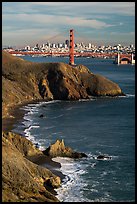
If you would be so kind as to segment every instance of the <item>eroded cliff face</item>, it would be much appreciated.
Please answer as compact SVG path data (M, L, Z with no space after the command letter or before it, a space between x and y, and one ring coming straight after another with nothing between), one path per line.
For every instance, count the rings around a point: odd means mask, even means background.
M25 138L10 132L6 134L2 132L2 201L5 202L58 202L59 200L49 191L49 187L51 189L59 187L61 183L60 177L55 175L49 170L35 163L35 158L45 157L41 151L35 148L31 142Z
M29 101L41 99L48 100L70 100L87 99L93 96L112 96L123 95L122 91L117 84L102 76L91 73L88 68L82 65L80 65L73 67L67 64L63 63L37 63L29 62L13 56L3 51L2 60L2 91L3 113L3 117L8 111L8 107L25 102L29 102Z

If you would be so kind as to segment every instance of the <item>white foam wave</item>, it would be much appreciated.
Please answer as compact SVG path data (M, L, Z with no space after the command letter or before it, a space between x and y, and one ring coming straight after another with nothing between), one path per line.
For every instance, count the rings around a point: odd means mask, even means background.
M52 132L52 135L61 135L63 133L61 132Z
M127 94L124 95L126 96L117 96L120 98L126 98L135 97L135 94L131 94L127 93Z
M26 105L26 106L21 107L20 109L23 110L27 111L27 113L28 115L33 114L39 111L39 109L38 108L43 105L48 104L54 103L61 102L61 100L54 100L50 101L45 101L34 103L30 104L32 103Z
M38 107L44 104L49 104L54 103L61 102L61 100L53 100L49 101L43 101L35 103L29 104L26 106L33 107L35 106Z
M39 107L43 105L48 104L60 102L60 100L55 100L46 102L45 101L36 103L29 104L21 108L22 109L26 111L27 111L24 116L23 118L24 120L22 123L25 127L24 133L27 138L34 144L38 144L38 148L41 150L44 150L45 149L45 145L46 141L47 140L41 141L37 139L36 140L34 133L32 136L31 131L31 130L35 128L35 129L41 127L38 124L33 122L33 114L38 113L39 111ZM52 126L48 127L45 127L45 129L50 129L55 127L56 126Z
M51 101L43 101L38 103L37 106L40 106L48 104L57 103L61 102L61 100L53 100Z
M27 127L26 128L24 131L25 137L27 137L27 139L31 141L35 146L36 143L37 145L36 146L38 147L36 148L40 148L38 149L42 151L46 149L45 148L46 139L40 139L36 138L34 134L32 136L31 131L34 127L36 129L40 127L39 125L31 125Z
M44 151L45 150L45 146L40 145L39 148L39 150Z
M28 137L29 140L33 142L35 141L34 135L33 137L30 133L30 127L24 130L24 132L25 136Z
M135 97L135 94L126 94L127 97Z
M33 126L35 125L31 125L26 129L25 128L24 133L27 129L27 131L29 131L34 128L36 128L34 129L41 127L39 125L35 126L37 125Z
M29 106L29 103L28 106L25 106L19 109L21 109L27 111L31 113L33 113L35 110L35 112L38 111L36 104L33 104L33 106Z
M54 119L62 117L64 114L60 114L60 115L53 117L50 119Z
M24 120L22 123L26 128L30 126L31 124L32 126L33 120L31 118L25 115L23 118Z
M24 132L25 136L31 141L32 141L33 144L38 144L40 150L44 150L45 148L45 144L46 140L42 141L39 140L34 137L36 136L31 134L31 130L35 128L35 129L40 127L38 123L34 123L33 120L33 116L34 114L39 112L39 107L46 104L49 104L61 102L61 100L53 100L51 101L45 101L33 103L27 104L27 105L20 108L21 110L25 110L26 112L23 117L24 121L22 121L22 125L23 124L25 129ZM48 127L45 127L45 129L50 129L55 127L56 126L52 126ZM62 117L60 116L62 115L58 116L58 117Z
M31 125L25 129L24 132L24 133L28 140L30 140L33 144L37 144L37 146L41 151L45 150L45 141L46 143L45 139L41 140L43 139L36 139L35 135L33 134L32 136L31 131L31 129L35 128L39 128L41 126L36 125L38 126L34 125L36 126L33 125Z
M42 128L46 130L51 129L57 127L55 126L49 126L47 127Z
M65 179L64 179L61 187L57 189L56 189L58 196L57 194L57 198L62 202L66 202L68 201L70 202L89 201L88 199L84 198L83 193L83 189L86 188L87 184L85 182L82 178L82 175L86 173L86 170L83 164L82 166L79 161L76 161L70 158L60 157L56 157L58 158L53 158L53 160L59 162L61 165L61 169L60 169L64 175L66 175Z
M66 109L68 111L73 109L73 107L70 107Z
M94 100L96 99L90 98L88 99L79 99L80 102L85 102Z

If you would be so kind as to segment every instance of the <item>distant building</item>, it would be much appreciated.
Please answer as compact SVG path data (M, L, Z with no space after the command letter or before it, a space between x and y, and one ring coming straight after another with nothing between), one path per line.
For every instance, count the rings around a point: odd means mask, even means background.
M26 46L25 49L26 50L30 51L31 49L31 47L30 46Z
M45 48L45 44L42 44L42 49Z
M37 48L39 48L39 45L37 44L34 46Z
M51 47L51 43L49 42L47 42L47 47L50 48Z
M62 48L63 44L62 43L58 43L58 47L61 48Z
M65 44L66 44L68 48L69 46L69 40L65 40Z
M56 44L54 42L53 47L54 48L56 48Z
M90 42L88 45L89 50L90 49L91 49L92 46Z

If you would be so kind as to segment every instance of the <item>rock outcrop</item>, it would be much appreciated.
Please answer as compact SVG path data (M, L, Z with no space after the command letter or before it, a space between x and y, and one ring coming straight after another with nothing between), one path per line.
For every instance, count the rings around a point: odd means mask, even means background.
M44 154L51 157L58 157L56 156L64 157L77 158L87 157L88 156L84 153L81 153L73 151L70 147L65 146L64 141L65 140L57 140L55 143L50 145L47 149L43 151Z
M102 155L99 155L97 156L97 160L108 160L112 159L112 157L108 155L100 154Z
M2 53L2 90L3 116L8 116L8 109L13 106L17 104L21 104L24 102L28 102L36 100L70 100L87 99L92 97L104 96L112 96L123 95L123 93L119 86L115 83L104 77L93 73L86 67L82 65L78 65L74 67L64 63L37 63L26 61L20 58L15 57L4 51Z
M35 148L33 144L25 138L11 132L7 134L3 133L2 136L2 201L5 202L56 202L60 201L48 190L59 187L61 183L60 177L54 174L48 169L34 163L36 157L40 159L41 157L45 157L41 151Z

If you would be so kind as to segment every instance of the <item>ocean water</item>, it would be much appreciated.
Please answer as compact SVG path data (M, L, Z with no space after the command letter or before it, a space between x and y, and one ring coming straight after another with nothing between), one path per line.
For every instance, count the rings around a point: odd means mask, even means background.
M86 66L94 73L100 74L119 84L126 96L122 97L108 98L97 98L89 100L69 101L58 101L42 102L34 104L29 104L22 108L26 111L23 119L17 124L15 124L14 131L22 133L35 144L38 143L38 147L43 150L56 141L56 139L64 139L65 145L71 147L76 151L86 153L89 157L75 160L70 158L64 158L58 157L52 159L61 163L61 170L66 176L62 183L62 186L58 189L56 189L59 200L63 202L135 202L135 65L119 65L113 64L113 59L75 58L75 64L82 64ZM37 62L64 62L68 63L69 58L57 57L35 57L25 56L24 59ZM98 154L106 154L111 156L111 160L97 160ZM43 114L43 118L38 117Z

